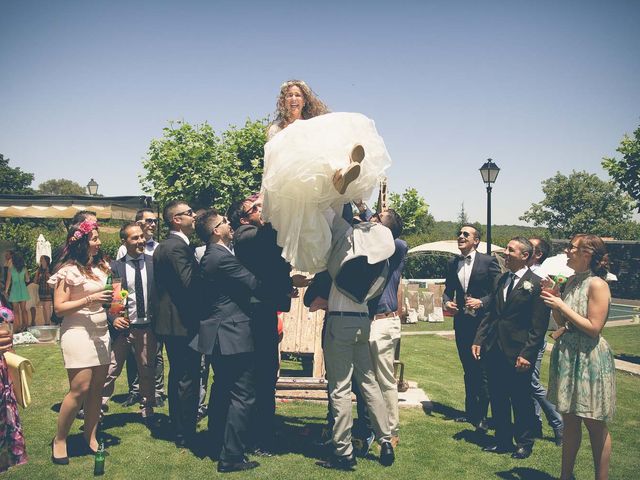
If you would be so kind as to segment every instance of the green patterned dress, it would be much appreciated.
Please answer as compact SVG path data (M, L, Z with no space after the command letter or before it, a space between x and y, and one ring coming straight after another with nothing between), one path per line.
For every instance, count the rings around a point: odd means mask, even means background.
M616 398L615 367L613 353L605 339L600 335L596 338L591 337L574 327L557 339L551 354L549 386L547 397L550 402L556 405L557 411L561 413L570 413L580 417L606 421L611 421L614 415ZM577 274L570 278L562 295L564 302L573 310L583 317L587 317L588 296L589 286L594 275L589 272Z

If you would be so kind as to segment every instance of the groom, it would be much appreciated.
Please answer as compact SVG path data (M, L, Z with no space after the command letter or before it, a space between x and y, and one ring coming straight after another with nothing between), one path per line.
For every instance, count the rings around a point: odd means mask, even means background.
M490 397L495 428L495 444L484 447L484 452L505 453L513 450L512 440L515 436L516 449L511 458L524 459L531 455L534 442L535 411L531 391L532 372L549 323L549 308L545 306L540 296L540 278L528 268L527 263L533 252L532 244L525 237L514 237L505 248L505 264L508 270L499 280L488 316L480 324L472 348L472 355L477 360L486 356ZM512 409L514 420L512 425L511 416Z

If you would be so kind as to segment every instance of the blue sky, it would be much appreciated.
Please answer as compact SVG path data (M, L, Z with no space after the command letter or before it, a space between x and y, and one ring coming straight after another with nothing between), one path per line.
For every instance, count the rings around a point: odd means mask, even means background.
M585 170L607 178L600 165L601 157L613 155L624 133L631 133L640 123L640 2L636 1L404 1L179 1L49 1L5 0L0 5L0 150L14 165L37 175L34 185L51 178L69 178L85 185L93 176L104 195L135 195L141 193L138 176L151 139L159 137L170 120L183 119L194 124L208 121L218 131L272 114L280 83L291 78L303 78L334 111L357 111L374 119L394 162L388 176L392 192L416 187L438 220L455 219L463 201L471 220L485 221L486 194L478 170L489 156L502 168L493 192L493 219L496 224L515 223L531 203L542 199L541 181L560 171Z

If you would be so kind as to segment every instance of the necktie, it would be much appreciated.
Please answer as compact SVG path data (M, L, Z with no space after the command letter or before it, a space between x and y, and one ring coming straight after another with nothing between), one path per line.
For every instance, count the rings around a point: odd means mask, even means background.
M133 259L135 271L135 286L136 308L137 315L138 319L146 317L144 298L144 294L140 262L142 262L143 258Z
M506 296L508 297L511 292L513 289L515 283L516 277L515 273L509 273L510 282L508 286Z

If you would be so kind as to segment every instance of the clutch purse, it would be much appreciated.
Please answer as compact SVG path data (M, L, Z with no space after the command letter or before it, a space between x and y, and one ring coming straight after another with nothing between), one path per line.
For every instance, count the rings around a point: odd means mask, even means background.
M33 366L29 360L12 352L5 352L4 356L8 369L9 376L13 384L14 393L18 404L24 408L30 405L31 401L31 397L29 384L31 383L33 374L35 370Z

